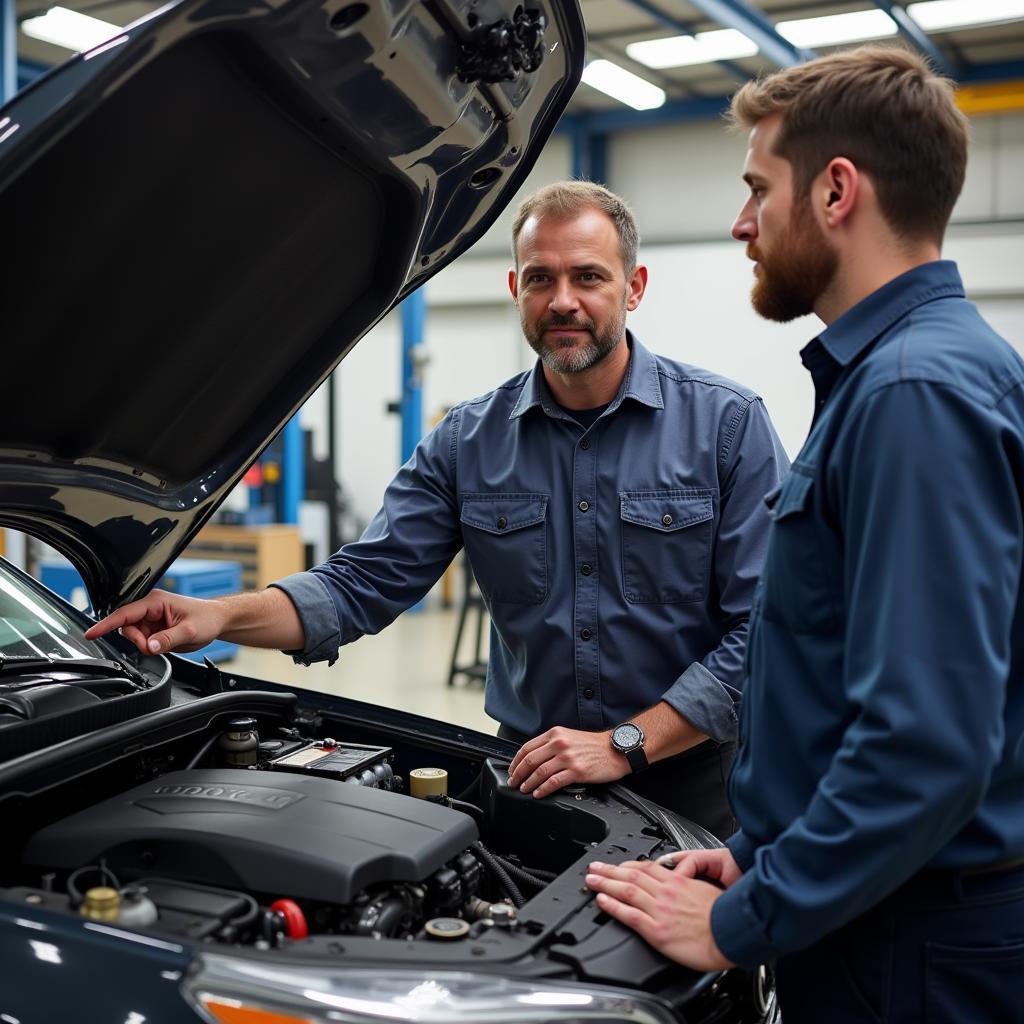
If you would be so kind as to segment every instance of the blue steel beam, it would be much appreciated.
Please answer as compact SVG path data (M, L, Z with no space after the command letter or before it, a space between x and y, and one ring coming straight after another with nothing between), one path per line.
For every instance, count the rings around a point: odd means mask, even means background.
M569 135L571 144L571 174L574 179L593 181L607 185L607 169L608 139L607 134L591 129L587 117L576 115L566 115L559 121L558 130Z
M762 12L744 0L688 0L691 4L707 18L729 28L736 29L754 42L763 56L781 67L793 66L815 57L813 51L803 49L796 46L779 34L771 20Z
M423 434L423 417L421 361L418 357L419 349L423 342L426 314L426 303L424 290L421 286L401 303L402 351L400 412L401 426L401 462L406 462L412 455Z
M958 81L964 84L971 84L989 82L1010 81L1024 79L1024 61L1019 60L982 65L971 65L961 70Z
M902 4L891 2L891 0L873 0L876 6L887 13L896 24L900 34L915 48L928 59L936 71L949 77L957 78L957 70L947 59L934 42L912 18Z
M305 463L304 436L300 421L300 414L296 413L286 425L282 433L281 478L281 500L282 522L290 524L299 524L299 505L305 497Z
M729 96L714 96L671 101L656 109L639 111L622 107L580 114L563 116L555 130L560 134L568 134L572 142L573 156L573 174L577 175L577 154L588 154L590 150L590 139L595 136L604 137L606 146L607 136L618 132L720 117L728 108L730 100ZM579 156L579 167L588 166L588 156Z
M13 97L18 89L17 32L17 23L15 13L15 0L0 0L0 103L5 103Z

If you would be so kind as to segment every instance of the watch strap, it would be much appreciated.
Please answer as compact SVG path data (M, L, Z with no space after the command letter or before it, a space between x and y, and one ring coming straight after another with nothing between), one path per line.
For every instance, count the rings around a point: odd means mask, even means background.
M649 766L649 762L642 745L639 745L629 750L623 751L633 773L635 774L644 770Z

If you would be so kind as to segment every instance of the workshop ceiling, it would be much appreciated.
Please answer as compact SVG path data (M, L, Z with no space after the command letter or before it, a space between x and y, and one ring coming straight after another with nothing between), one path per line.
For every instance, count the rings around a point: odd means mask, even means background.
M840 2L824 0L756 0L695 0L581 0L589 41L588 60L611 61L663 90L668 108L685 112L687 101L698 103L730 95L744 79L779 66L790 52L789 64L812 52L819 54L838 48L834 45L816 45L802 50L780 34L775 26L798 20L868 11L884 29L894 30L895 23L880 7L906 19L906 8L889 0ZM1024 0L971 0L971 10L1006 11L1006 20L979 26L926 30L913 20L902 34L891 36L927 53L944 71L963 83L1024 79ZM761 46L753 55L686 66L652 68L626 51L637 42L732 29L732 39L747 42L735 32L762 31ZM121 27L156 10L161 3L102 0L61 0L61 5ZM70 55L66 50L18 32L18 55L23 67L32 70L58 63ZM581 114L613 110L629 111L622 103L583 83L570 105L569 113ZM17 0L16 10L19 26L28 18L45 13L49 6L36 0ZM943 0L947 6L965 0ZM932 11L943 5L929 4Z

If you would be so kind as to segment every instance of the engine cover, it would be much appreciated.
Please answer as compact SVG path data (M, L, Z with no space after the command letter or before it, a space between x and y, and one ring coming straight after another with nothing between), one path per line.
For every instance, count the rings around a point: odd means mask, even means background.
M205 769L174 772L41 829L29 840L24 857L35 866L70 870L105 858L109 867L126 877L162 875L213 885L348 904L361 891L377 883L422 881L479 838L475 821L461 812L415 798L328 779L237 769Z

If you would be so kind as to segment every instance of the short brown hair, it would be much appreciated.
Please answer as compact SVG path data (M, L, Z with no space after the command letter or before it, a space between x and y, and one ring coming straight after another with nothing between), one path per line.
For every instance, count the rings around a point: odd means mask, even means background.
M635 217L626 202L603 186L593 182L580 180L568 180L544 186L521 203L514 217L512 228L512 252L518 266L518 240L524 224L531 216L563 218L574 216L586 209L597 209L608 215L615 225L620 245L620 252L627 276L635 269L640 238Z
M793 166L795 195L806 196L813 181L833 157L845 156L872 178L883 215L899 237L940 242L965 178L968 135L967 120L954 104L954 83L935 74L923 58L901 47L873 45L834 53L745 84L733 97L728 116L734 125L749 129L766 117L780 112L783 120L773 150Z

